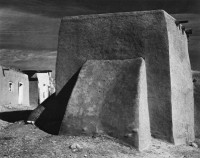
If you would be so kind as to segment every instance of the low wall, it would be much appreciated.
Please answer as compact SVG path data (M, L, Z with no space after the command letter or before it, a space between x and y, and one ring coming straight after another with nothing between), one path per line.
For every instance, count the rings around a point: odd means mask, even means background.
M72 92L60 130L60 134L70 134L74 135L85 134L89 134L89 135L106 133L110 135L118 138L134 146L140 150L142 150L148 147L150 143L150 130L149 115L147 99L147 87L145 61L139 57L139 59L125 60L88 60L83 66L79 74L77 82Z

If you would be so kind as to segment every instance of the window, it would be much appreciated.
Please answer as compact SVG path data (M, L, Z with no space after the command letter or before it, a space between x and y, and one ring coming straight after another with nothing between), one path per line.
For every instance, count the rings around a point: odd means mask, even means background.
M9 91L12 92L13 92L13 82L10 81L9 84Z

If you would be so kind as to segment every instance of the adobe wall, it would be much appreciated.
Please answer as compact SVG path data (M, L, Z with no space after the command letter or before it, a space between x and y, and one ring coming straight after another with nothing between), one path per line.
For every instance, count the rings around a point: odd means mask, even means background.
M37 73L38 82L39 94L39 103L41 104L44 100L48 98L50 94L49 90L50 84L50 77L48 72L46 73Z
M182 136L177 142L174 136L176 137L176 132L173 124L177 118L172 118L177 111L173 109L176 105L175 100L172 96L173 94L182 96L182 93L175 93L176 89L182 89L184 93L188 90L188 86L180 88L180 84L174 89L174 83L176 83L177 76L174 72L170 73L171 69L177 68L176 72L183 71L182 66L188 70L189 67L187 62L173 62L171 60L173 57L172 53L178 53L182 52L178 50L180 46L185 45L187 40L185 35L174 37L175 34L168 35L170 26L171 24L174 29L176 27L175 20L161 10L156 11L133 12L125 13L105 14L68 17L62 19L59 36L57 61L56 68L56 90L57 96L62 89L73 75L77 72L86 61L94 59L99 60L112 60L121 59L119 60L141 57L145 58L147 73L148 97L149 109L150 113L151 131L153 136L172 142L176 143L188 141L192 141L193 139L192 131L187 134L184 139ZM176 39L184 37L182 40L178 40L179 44L175 45L173 49L171 48L170 44L172 38ZM188 127L185 126L192 122L185 118L185 124L181 127L183 131ZM190 92L186 96L188 100L193 99ZM182 82L185 84L191 85L190 80L184 81ZM193 107L192 102L187 108L182 110L187 110ZM188 113L182 113L181 120L185 117ZM184 80L182 75L178 77L180 81ZM185 55L186 61L188 57L187 50ZM172 23L167 22L169 17ZM185 104L181 107L185 108ZM179 57L178 61L182 59ZM190 76L188 73L186 76Z
M0 106L2 106L18 108L18 107L21 108L24 106L29 106L29 84L28 77L27 75L17 71L11 70L13 69L8 69L0 66L0 83L1 81L0 88L0 95L1 93L0 102ZM18 105L18 86L19 82L23 83L23 88L24 86L23 93L23 103L22 105ZM12 82L13 84L13 92L9 91L9 82Z
M79 74L78 79L70 97L60 131L60 134L73 134L71 135L87 134L91 135L96 134L106 133L112 136L114 136L134 146L140 150L147 148L150 144L151 140L150 131L150 127L147 96L147 87L145 61L141 58L136 59L124 60L88 60L83 66Z
M62 20L59 34L58 53L56 68L56 92L58 93L75 72L81 67L86 60L95 59L103 60L126 59L134 58L143 56L149 56L153 53L163 55L160 61L168 70L169 64L166 60L168 57L168 41L167 36L166 23L163 11L148 11L146 12L137 12L123 13L109 14L91 15L81 16L67 17Z
M167 28L168 32L169 44L170 73L171 85L171 94L172 114L173 132L174 142L177 144L182 144L189 141L194 141L194 106L193 87L191 67L190 62L188 50L188 41L186 33L181 29L181 26L176 26L174 23L175 19L169 15L167 14L166 13Z
M29 81L29 90L30 104L32 107L37 107L39 104L39 96L38 81L36 80L34 81Z

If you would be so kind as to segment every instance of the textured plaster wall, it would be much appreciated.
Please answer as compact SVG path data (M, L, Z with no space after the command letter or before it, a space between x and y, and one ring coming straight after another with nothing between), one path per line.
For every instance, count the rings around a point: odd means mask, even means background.
M110 135L119 138L141 150L147 148L150 143L150 130L149 115L147 99L147 87L145 61L141 58L137 59L123 60L88 60L83 66L79 74L78 79L70 97L65 115L61 127L60 134L71 134L75 135L80 134L99 134L105 132Z
M185 93L191 85L190 80L188 57L187 50L182 53L179 47L184 46L181 49L187 49L187 40L185 36L177 36L176 30L175 20L162 10L152 11L137 12L123 13L81 16L67 17L62 20L59 34L58 53L56 68L56 91L57 96L69 80L87 60L95 59L102 60L130 59L140 57L145 58L147 73L148 97L151 127L151 131L153 136L172 142L179 143L184 143L186 138L188 141L193 140L192 129L187 125L193 122L188 119L188 118L193 115L185 116L191 112L188 112L179 113L182 115L176 115L177 110L176 106L183 108L182 111L188 110L192 111L193 106L191 99L193 99L191 92ZM184 137L178 135L176 130L185 131L186 128L190 131ZM180 98L181 103L186 102L182 105L176 103L176 97ZM176 72L179 74L187 73L188 80L184 80L185 76L176 74ZM184 102L183 93L177 93L182 89L187 99ZM186 121L182 126L175 120ZM178 41L179 43L172 46L171 42ZM174 125L178 125L180 127L174 127ZM187 82L188 86L182 86L186 84ZM181 81L180 85L177 80ZM177 83L176 88L173 87ZM177 57L179 59L172 59ZM188 107L185 106L187 103Z
M29 81L29 92L30 96L29 94L30 98L30 105L33 107L37 107L39 103L39 92L38 85L38 81L37 80L35 81Z
M166 28L166 24L163 11L151 11L147 12L139 12L123 13L111 14L93 15L83 16L67 17L62 20L59 34L58 53L56 68L56 88L57 94L72 76L83 64L86 60L93 59L111 60L118 59L127 59L139 57L151 56L151 58L156 58L155 54L161 55L159 63L163 63L163 67L168 67L169 63L165 61L168 56L167 38L166 36L167 32Z
M189 56L188 51L188 42L186 33L181 29L181 26L176 26L175 23L175 19L170 16L166 13L167 28L168 32L169 44L170 67L171 89L171 93L172 115L172 121L173 133L173 137L175 144L182 144L189 141L194 141L194 107L193 86L191 68Z
M159 137L170 140L172 135L171 124L171 120L166 120L166 118L170 118L171 114L170 99L170 84L169 61L169 52L165 17L163 11L149 11L147 12L139 12L123 13L99 15L94 15L74 17L64 18L61 23L58 47L58 53L56 69L56 91L59 92L69 79L87 59L107 59L111 60L116 59L126 59L135 58L141 56L145 58L147 70L148 94L148 98L150 110L151 126L152 132Z
M49 92L50 82L50 78L49 73L37 73L38 82L39 94L39 103L41 103L46 99L48 98L50 94Z
M0 105L5 105L11 107L16 107L26 105L24 106L29 106L29 84L28 77L27 75L20 72L15 71L10 69L2 70L5 68L1 67L0 68L0 95L1 93L0 101ZM23 103L22 105L18 105L18 86L19 82L23 83ZM13 90L11 93L9 90L9 82L12 82L13 84Z

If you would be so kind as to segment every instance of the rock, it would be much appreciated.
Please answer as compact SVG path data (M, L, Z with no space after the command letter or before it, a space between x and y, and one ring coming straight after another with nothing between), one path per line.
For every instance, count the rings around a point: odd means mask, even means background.
M127 133L129 134L125 134L125 137L131 138L133 135L132 133Z
M198 148L198 145L194 142L192 142L188 145L195 148Z
M29 124L35 125L35 121L33 121L27 120L26 123Z
M79 144L75 143L69 146L69 147L72 151L73 152L81 151L82 149L82 148Z

